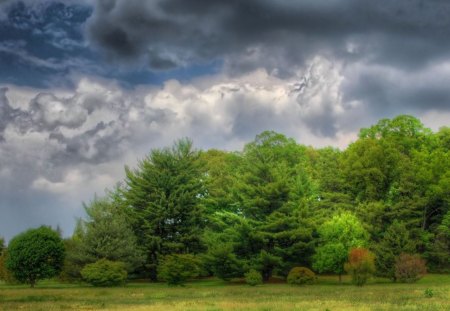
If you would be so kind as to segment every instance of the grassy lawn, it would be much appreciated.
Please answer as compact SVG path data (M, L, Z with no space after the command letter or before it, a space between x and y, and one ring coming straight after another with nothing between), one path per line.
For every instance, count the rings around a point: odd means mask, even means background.
M300 287L294 287L284 284L265 284L254 288L241 284L229 284L216 280L207 280L192 282L183 287L168 287L164 284L132 283L120 288L95 288L87 286L62 284L49 281L39 283L35 290L22 286L8 286L0 283L0 310L43 310L47 311L56 310L245 310L392 310L450 310L450 275L428 275L415 284L396 284L381 280L374 280L362 288L350 285L349 280L344 278L344 284L338 285L336 277L321 277L316 285ZM429 298L425 296L425 289L432 289L433 297Z

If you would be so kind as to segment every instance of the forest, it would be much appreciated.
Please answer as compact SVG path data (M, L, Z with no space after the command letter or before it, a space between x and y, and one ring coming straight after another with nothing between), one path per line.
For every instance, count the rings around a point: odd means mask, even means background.
M169 147L153 150L134 167L125 166L125 178L113 189L85 204L86 216L78 221L72 236L55 243L52 247L39 246L40 250L58 249L48 273L25 270L18 261L25 248L25 232L12 239L7 248L3 241L0 262L0 279L16 281L32 284L45 276L57 276L64 281L85 281L98 286L120 284L126 279L163 280L170 284L182 284L188 279L213 276L226 281L245 277L248 283L262 283L276 277L284 279L295 269L301 283L316 274L332 274L339 278L349 272L357 283L372 274L395 281L413 281L426 271L439 273L450 272L450 128L445 127L433 132L413 116L401 115L391 119L383 119L373 126L361 129L358 138L344 150L330 147L318 148L303 145L279 133L265 130L238 152L215 150L197 150L190 139L182 138ZM52 234L50 228L40 227L39 235Z

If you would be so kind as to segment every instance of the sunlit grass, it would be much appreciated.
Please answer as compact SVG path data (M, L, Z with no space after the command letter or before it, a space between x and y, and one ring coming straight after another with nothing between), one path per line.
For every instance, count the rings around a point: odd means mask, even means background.
M265 284L254 288L240 284L229 284L216 279L191 282L184 287L168 287L164 284L144 283L131 283L124 287L114 288L95 288L84 285L63 284L51 281L42 282L34 289L21 286L0 285L0 310L138 310L287 310L433 310L450 310L450 275L428 275L417 283L411 284L394 284L382 279L375 279L362 288L352 286L346 277L343 284L338 284L337 277L321 277L316 285L300 287L293 287L286 284ZM429 298L424 294L426 289L433 290L433 297Z

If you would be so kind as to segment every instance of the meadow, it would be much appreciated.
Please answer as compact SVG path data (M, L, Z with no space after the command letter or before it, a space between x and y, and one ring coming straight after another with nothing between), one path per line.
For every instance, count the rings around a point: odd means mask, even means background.
M363 287L352 286L348 278L344 277L343 283L339 284L336 277L320 276L316 285L295 287L281 282L252 287L238 282L228 283L215 279L200 280L191 282L182 287L170 287L161 283L134 282L118 288L99 288L78 284L65 284L52 281L42 281L33 289L20 285L12 285L0 284L0 310L31 310L35 311L72 310L182 310L297 310L418 310L450 310L450 275L428 275L414 284L392 283L384 279L373 279Z

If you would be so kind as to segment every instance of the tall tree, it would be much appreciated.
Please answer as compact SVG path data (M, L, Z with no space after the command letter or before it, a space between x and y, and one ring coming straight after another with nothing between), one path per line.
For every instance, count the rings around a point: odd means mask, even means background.
M156 270L160 256L175 253L199 253L203 248L201 241L202 230L205 224L204 210L201 203L206 194L204 183L205 178L200 160L200 153L193 149L192 141L187 138L176 141L172 148L154 149L144 160L140 161L137 168L133 170L127 167L125 183L116 198L129 213L133 222L133 227L141 245L144 245L147 255L147 265L152 279L156 279Z

